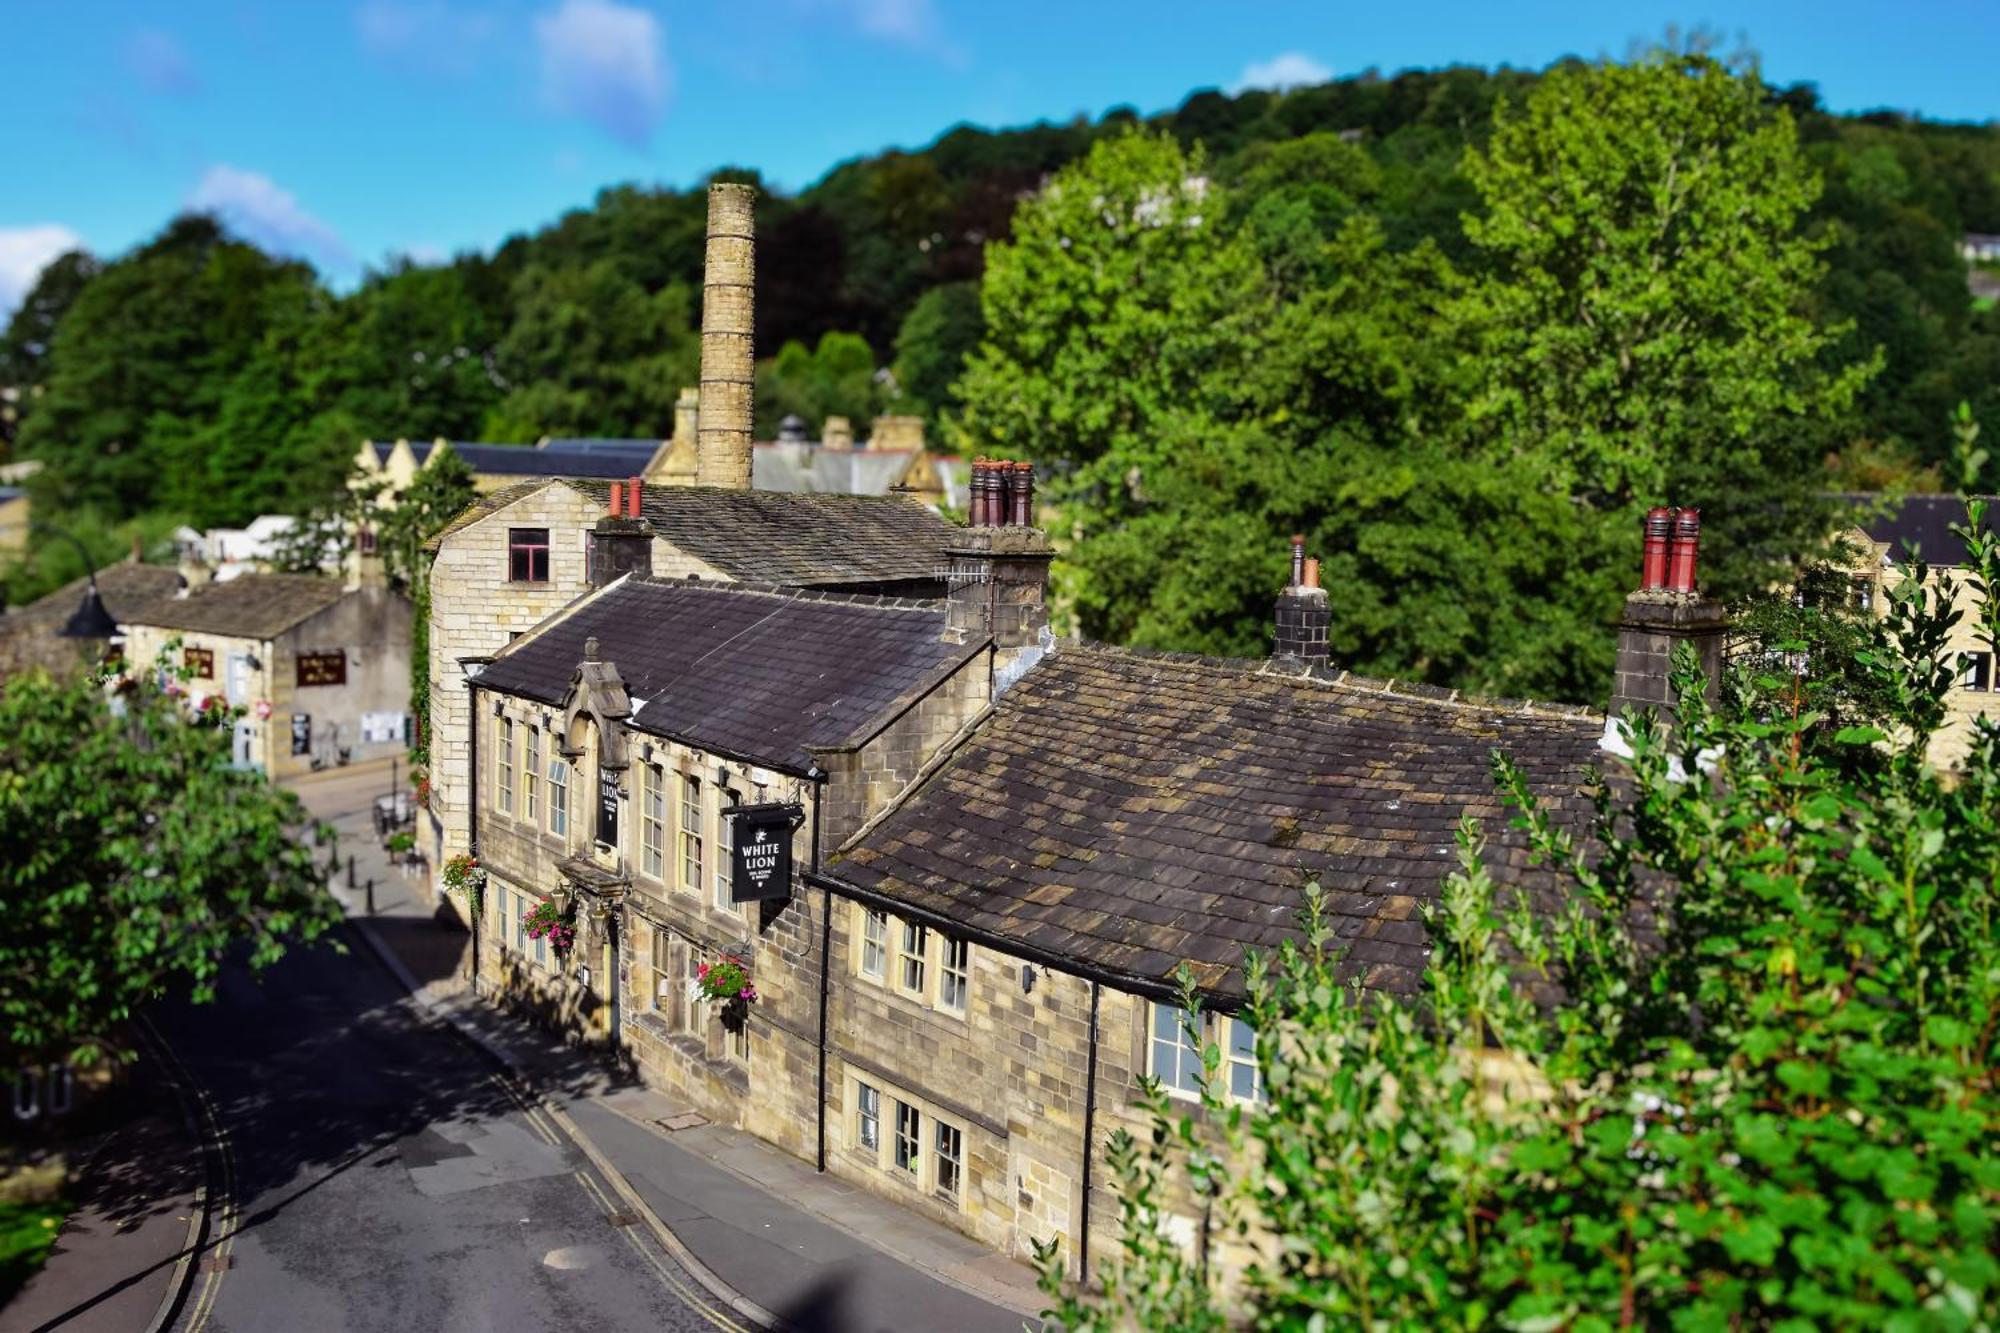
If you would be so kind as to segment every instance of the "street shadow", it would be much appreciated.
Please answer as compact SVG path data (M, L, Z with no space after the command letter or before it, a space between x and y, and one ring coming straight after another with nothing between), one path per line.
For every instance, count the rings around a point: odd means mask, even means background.
M448 903L438 902L430 917L399 915L379 915L369 918L369 927L403 964L420 986L465 974L470 955L471 933Z
M520 1113L530 1094L490 1055L415 1005L363 942L346 930L345 953L323 945L296 950L259 975L234 962L218 977L217 1000L202 1005L179 999L158 1005L151 1016L171 1049L209 1100L197 1158L157 1069L143 1074L157 1090L158 1106L113 1135L85 1177L110 1219L134 1223L160 1207L170 1207L193 1157L213 1196L241 1208L231 1224L212 1227L196 1258L236 1235L267 1227L299 1201L346 1178L357 1166L427 1165L438 1125L477 1125ZM541 1043L531 1069L537 1086L556 1094L586 1095L627 1086L631 1076L588 1050ZM182 1249L77 1297L75 1305L40 1327L57 1329L188 1253ZM440 925L408 918L409 928L436 932Z

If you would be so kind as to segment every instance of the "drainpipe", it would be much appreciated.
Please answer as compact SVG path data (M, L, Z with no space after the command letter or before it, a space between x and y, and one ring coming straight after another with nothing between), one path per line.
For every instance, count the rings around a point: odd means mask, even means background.
M831 918L831 889L822 883L822 928L818 1004L817 1142L816 1169L822 1174L826 1169L826 1110ZM813 874L818 875L821 863L821 834L820 811L823 800L827 776L815 763L807 774L815 784L811 834Z
M477 802L478 748L479 722L477 676L484 661L469 661L462 664L465 671L468 694L468 761L466 799L468 826L468 854L476 860L479 855ZM481 901L471 913L471 979L474 996L478 995L480 972L480 936L485 904Z
M1079 1284L1087 1286L1089 1269L1091 1180L1094 1149L1094 1125L1095 1091L1098 1061L1099 1015L1101 984L1093 979L1091 989L1083 1137L1082 1197L1079 1249Z

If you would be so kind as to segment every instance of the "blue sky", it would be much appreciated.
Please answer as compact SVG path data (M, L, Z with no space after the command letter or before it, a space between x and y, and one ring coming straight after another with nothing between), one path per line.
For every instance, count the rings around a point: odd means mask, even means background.
M0 123L8 126L0 200L0 312L10 309L41 264L69 243L111 255L149 236L182 207L210 207L266 247L309 258L341 286L395 252L426 259L494 243L587 203L602 185L630 180L687 185L722 163L756 166L781 187L802 188L840 160L891 145L919 146L960 120L997 127L1133 105L1147 112L1176 104L1190 90L1463 62L1539 67L1564 54L1615 55L1673 25L1707 27L1757 48L1773 81L1813 80L1836 109L1892 106L1946 119L2000 119L2000 0L1826 0L1688 8L1562 0L1264 3L1253 0L1012 0L501 0L179 0L175 3L15 0L0 7L8 59L0 85Z

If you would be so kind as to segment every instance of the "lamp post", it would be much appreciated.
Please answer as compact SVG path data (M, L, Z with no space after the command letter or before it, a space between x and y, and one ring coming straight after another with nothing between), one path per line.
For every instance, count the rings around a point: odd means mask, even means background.
M104 606L95 580L93 562L86 548L71 534L46 522L30 520L30 529L43 531L68 542L77 552L86 570L87 588L83 601L58 633L61 638L110 640L117 632L117 623Z

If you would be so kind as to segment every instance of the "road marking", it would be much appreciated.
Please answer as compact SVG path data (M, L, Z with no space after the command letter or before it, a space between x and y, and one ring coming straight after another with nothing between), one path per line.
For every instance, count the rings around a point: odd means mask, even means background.
M141 1024L151 1034L172 1074L184 1082L196 1106L204 1133L204 1151L213 1153L217 1187L213 1195L216 1224L208 1254L198 1264L203 1280L185 1325L186 1333L199 1333L212 1314L223 1277L230 1267L238 1210L235 1194L235 1174L232 1140L220 1118L214 1098L148 1017L141 1017Z
M712 1297L704 1291L697 1291L679 1277L656 1252L635 1234L639 1228L621 1225L616 1221L621 1213L594 1180L583 1171L577 1171L575 1177L583 1187L603 1208L614 1229L627 1240L634 1250L682 1300L716 1327L730 1333L753 1333L748 1327L733 1320L712 1307Z

